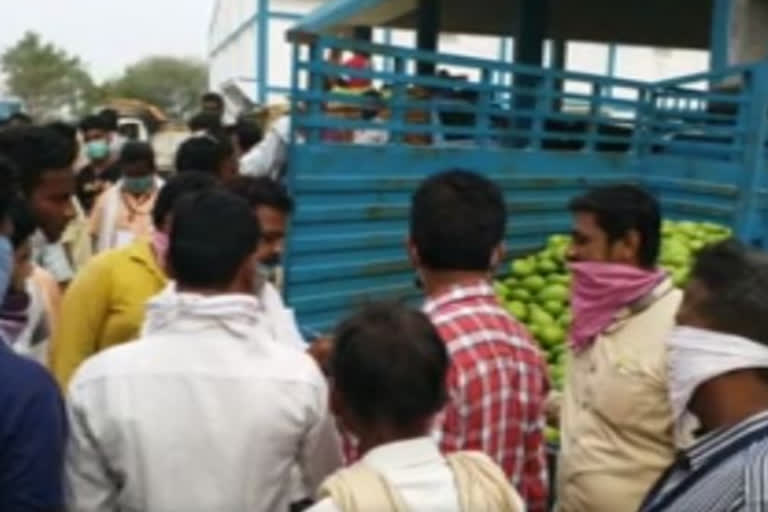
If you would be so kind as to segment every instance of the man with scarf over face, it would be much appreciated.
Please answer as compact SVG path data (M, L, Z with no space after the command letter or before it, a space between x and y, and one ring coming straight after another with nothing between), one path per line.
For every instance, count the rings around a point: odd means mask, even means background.
M558 511L563 512L612 512L637 510L645 494L674 457L675 445L672 411L668 393L665 339L672 326L683 295L656 266L660 243L660 210L657 201L642 189L626 185L594 189L570 203L574 221L571 246L568 254L573 279L572 292L573 323L569 334L570 346L561 412L562 445L558 471Z
M676 511L721 512L766 510L768 504L768 378L768 254L746 248L736 241L727 241L700 251L677 318L678 325L668 337L669 389L676 423L680 424L693 417L700 427L694 444L681 452L650 493L641 510L645 512Z

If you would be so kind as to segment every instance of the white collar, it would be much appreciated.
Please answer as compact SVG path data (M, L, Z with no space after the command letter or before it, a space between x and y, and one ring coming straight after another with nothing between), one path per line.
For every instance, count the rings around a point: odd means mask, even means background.
M362 461L378 471L389 471L422 465L439 463L445 460L433 438L426 436L407 440L389 443L379 446L371 450L363 457Z

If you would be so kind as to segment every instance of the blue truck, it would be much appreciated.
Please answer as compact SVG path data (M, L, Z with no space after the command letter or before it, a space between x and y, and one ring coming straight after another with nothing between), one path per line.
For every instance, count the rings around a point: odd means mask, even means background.
M507 244L513 256L538 249L550 235L569 231L569 218L565 208L569 198L590 186L630 182L645 186L661 199L665 218L715 222L728 225L744 240L761 247L768 242L768 192L765 167L768 94L768 61L730 65L734 9L740 3L721 0L695 2L650 0L641 2L506 0L338 0L329 2L302 20L288 35L293 44L292 135L287 176L298 205L287 243L285 291L304 328L326 332L340 317L370 297L398 297L415 300L420 296L403 245L406 236L409 197L419 182L430 173L458 167L480 172L496 181L504 190L510 215ZM548 39L560 42L576 39L657 46L710 48L712 65L708 72L661 81L639 81L567 71L557 57L549 67L543 65L543 43ZM436 50L440 30L515 37L515 63L444 54ZM369 109L372 99L364 95L338 94L326 85L341 75L371 80L388 92L376 105L385 112L384 121L335 115L329 105L347 104ZM418 48L395 47L344 36L360 25L413 28L417 34ZM380 128L389 133L389 143L379 145L350 144L327 133ZM363 54L377 64L368 69L349 69L326 59L332 49ZM445 66L464 68L472 79L458 80L439 72ZM582 84L578 91L566 84Z

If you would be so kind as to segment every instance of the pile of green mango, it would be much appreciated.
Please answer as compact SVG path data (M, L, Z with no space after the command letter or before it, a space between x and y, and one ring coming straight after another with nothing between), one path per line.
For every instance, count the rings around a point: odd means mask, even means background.
M495 282L496 293L505 306L517 320L524 323L546 353L551 381L556 389L562 389L567 334L571 321L569 302L571 278L566 267L566 255L570 241L570 237L563 235L554 235L549 238L546 248L536 253L516 260L511 263L508 276ZM663 238L659 261L661 267L667 270L677 286L683 286L688 279L695 253L702 248L731 236L731 230L723 225L678 221L663 221L662 230Z

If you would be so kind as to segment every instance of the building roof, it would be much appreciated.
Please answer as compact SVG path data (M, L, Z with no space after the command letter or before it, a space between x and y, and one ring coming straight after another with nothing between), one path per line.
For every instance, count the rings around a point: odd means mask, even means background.
M709 49L711 19L713 10L713 0L650 0L634 1L612 0L551 0L551 17L547 37L555 39L607 42L662 47L693 48ZM416 10L419 0L332 0L309 14L295 27L294 32L316 34L334 34L345 33L354 26L360 25L413 29L417 26ZM515 37L519 23L520 0L441 0L441 32L508 36Z

